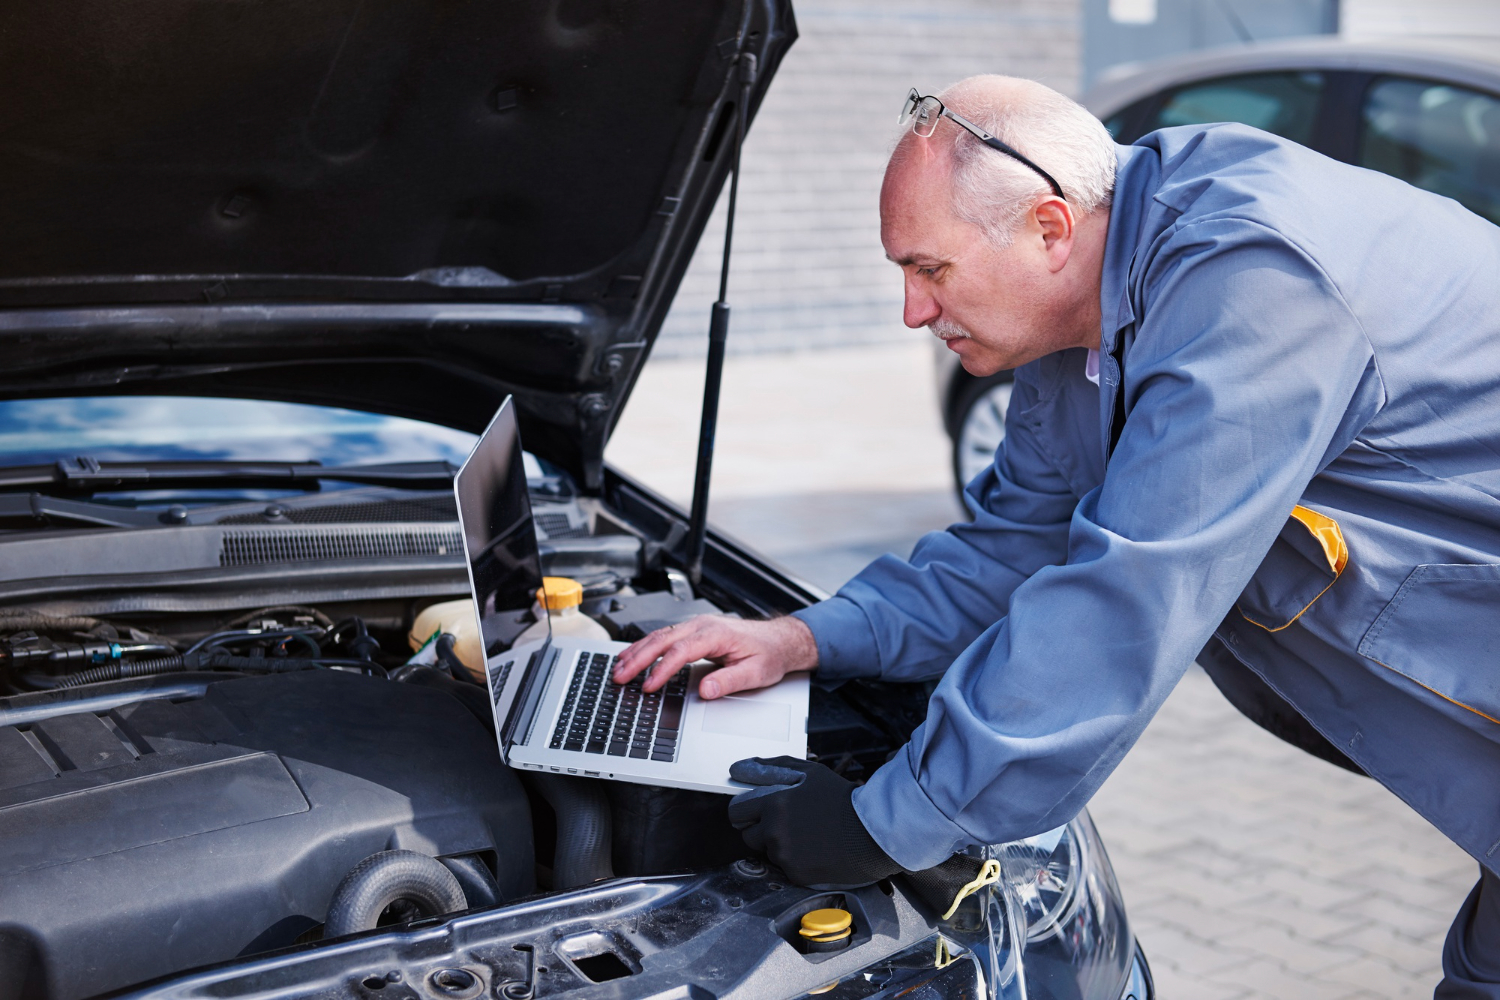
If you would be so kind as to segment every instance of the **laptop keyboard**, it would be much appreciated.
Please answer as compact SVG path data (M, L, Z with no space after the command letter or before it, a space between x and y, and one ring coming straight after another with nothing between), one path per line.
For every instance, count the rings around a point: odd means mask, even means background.
M583 653L574 671L549 747L555 749L669 762L676 760L688 677L688 668L683 668L662 689L647 694L642 688L644 673L625 685L616 685L609 679L616 659L608 655Z

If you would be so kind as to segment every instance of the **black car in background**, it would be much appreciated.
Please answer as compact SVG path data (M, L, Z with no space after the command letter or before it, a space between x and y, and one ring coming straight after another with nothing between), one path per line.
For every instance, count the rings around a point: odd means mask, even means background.
M1146 1000L1152 991L1103 847L1087 815L1025 841L982 848L1002 874L945 918L900 878L849 892L804 890L746 851L718 796L565 775L518 776L500 763L485 687L459 645L413 631L419 613L469 595L451 480L470 443L508 396L518 408L544 569L585 584L585 610L622 640L705 609L758 618L793 611L822 596L712 533L699 586L686 577L685 514L603 464L603 451L730 168L737 114L758 105L797 30L786 0L704 0L695 4L493 0L249 0L209 4L179 0L14 0L0 8L0 652L0 1000L79 1000L84 997L452 1000L544 998L1038 997ZM856 682L814 693L808 743L818 758L855 781L877 769L923 719L931 686ZM798 932L804 914L828 907L850 913L852 933L816 949Z
M1492 222L1500 223L1500 40L1480 38L1357 43L1323 39L1268 43L1192 54L1138 67L1124 67L1102 80L1083 99L1119 142L1127 144L1158 128L1226 121L1239 122L1286 137L1339 160L1383 172L1454 199ZM954 476L959 489L989 464L1003 436L1011 379L1009 371L978 380L961 370L954 355L938 346L938 383L945 425L952 440Z

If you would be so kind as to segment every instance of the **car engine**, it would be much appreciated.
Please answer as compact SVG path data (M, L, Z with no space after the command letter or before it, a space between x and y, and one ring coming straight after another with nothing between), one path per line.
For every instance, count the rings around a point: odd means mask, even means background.
M496 764L493 738L463 705L443 692L327 668L254 676L193 672L75 687L7 699L0 718L0 979L0 995L78 998L180 969L315 938L340 881L366 858L388 851L415 852L450 864L474 907L518 897L533 890L532 827L527 797L513 774Z
M449 641L419 643L410 630L424 609L462 594L462 564L454 559L453 585L424 597L393 597L388 576L344 600L234 612L93 610L76 603L0 609L0 1000L77 1000L199 966L509 902L533 893L571 889L602 878L650 875L729 864L748 854L717 794L512 771L500 762L486 690ZM585 587L584 611L625 642L698 613L758 610L703 598L661 560L660 546L596 510L584 511L565 483L548 493L544 482L531 493L546 573L577 578ZM921 719L926 687L862 683L813 692L809 744L814 754L856 781L877 767ZM338 505L310 497L305 507L287 501L263 519L314 531L341 518ZM419 521L452 517L451 495L435 497ZM240 532L263 516L234 513L220 520Z

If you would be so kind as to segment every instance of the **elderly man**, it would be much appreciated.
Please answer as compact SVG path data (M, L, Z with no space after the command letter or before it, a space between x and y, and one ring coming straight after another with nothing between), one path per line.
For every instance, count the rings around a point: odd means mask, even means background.
M789 671L815 669L822 680L943 678L909 744L859 789L819 765L785 759L737 765L738 777L771 787L733 800L731 818L792 877L810 884L855 884L936 865L965 846L1030 836L1070 820L1112 771L1196 656L1241 710L1324 758L1364 771L1400 796L1479 861L1482 876L1448 935L1440 997L1500 997L1500 522L1500 230L1453 202L1240 125L1167 128L1120 148L1082 107L1033 82L982 76L907 106L913 127L894 148L881 193L882 243L905 277L905 323L939 335L973 375L1017 368L1005 440L992 466L965 490L973 521L923 538L907 561L880 558L830 599L789 618L757 623L707 618L643 639L619 659L622 681L655 664L648 689L698 657L724 664L701 683L704 698L771 683Z

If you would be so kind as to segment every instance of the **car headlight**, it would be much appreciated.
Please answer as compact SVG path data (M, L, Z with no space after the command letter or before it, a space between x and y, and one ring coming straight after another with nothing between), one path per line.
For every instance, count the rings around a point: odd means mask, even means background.
M1059 831L989 849L1001 861L1003 896L1024 929L1025 941L1018 965L1030 1000L1046 997L1077 997L1116 1000L1130 973L1135 949L1113 870L1091 819L1084 813Z
M1134 946L1115 877L1092 822L1085 812L1069 824L1047 834L985 849L985 856L1000 861L1000 882L976 893L940 931L924 941L863 970L860 975L829 987L829 997L896 997L921 985L923 997L973 997L986 994L992 1000L1120 1000L1132 982Z

